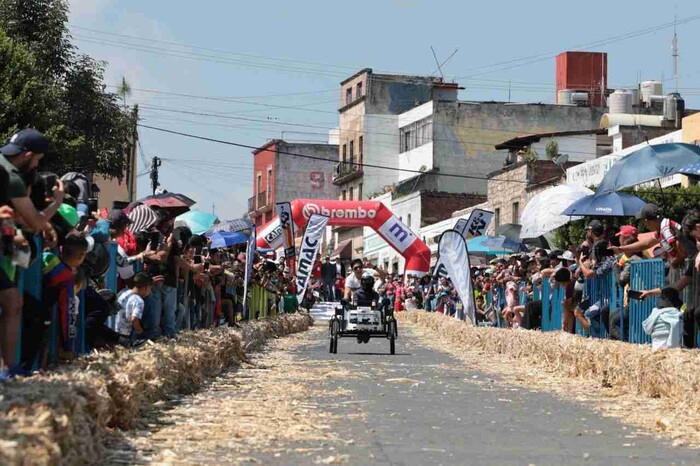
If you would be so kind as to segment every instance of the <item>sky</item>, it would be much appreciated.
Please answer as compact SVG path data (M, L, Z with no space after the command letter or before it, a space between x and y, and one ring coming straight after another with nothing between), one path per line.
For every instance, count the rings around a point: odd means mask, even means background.
M441 63L456 52L442 68L445 79L461 84L460 100L508 100L509 86L512 102L555 102L555 57L560 51L581 50L608 52L608 87L635 87L640 78L664 80L664 92L674 90L671 50L674 17L678 17L679 59L679 89L689 108L700 108L700 49L691 45L700 43L700 3L690 0L674 2L588 0L585 4L562 1L521 1L477 2L430 0L283 1L269 0L262 2L224 1L175 2L171 0L71 0L70 31L79 50L106 63L105 79L108 86L117 86L124 77L133 89L126 103L140 105L141 124L256 147L272 139L325 142L328 131L337 125L341 80L368 66L378 72L429 75L438 73L431 45ZM141 127L138 173L146 172L151 156L163 158L159 180L166 190L184 193L198 201L196 208L215 213L222 219L238 218L245 213L253 184L253 157L251 149L182 137ZM150 179L146 174L138 179L138 195L150 195Z

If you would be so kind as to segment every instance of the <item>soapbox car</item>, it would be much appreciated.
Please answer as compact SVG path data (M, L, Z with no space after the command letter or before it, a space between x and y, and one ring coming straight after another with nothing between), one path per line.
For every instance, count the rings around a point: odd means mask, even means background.
M336 308L334 316L330 318L329 325L330 353L337 354L338 346L338 339L343 338L356 338L359 343L366 343L372 338L385 338L389 340L390 346L390 354L395 355L395 341L398 336L397 322L394 317L393 310L385 309L374 309L370 306L355 306L351 304L343 304Z

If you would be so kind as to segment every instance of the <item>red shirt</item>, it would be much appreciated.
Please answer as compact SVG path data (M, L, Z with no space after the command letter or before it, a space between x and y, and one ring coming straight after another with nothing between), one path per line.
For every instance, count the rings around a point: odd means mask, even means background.
M322 264L320 260L318 260L314 263L311 276L315 278L321 278L321 272Z

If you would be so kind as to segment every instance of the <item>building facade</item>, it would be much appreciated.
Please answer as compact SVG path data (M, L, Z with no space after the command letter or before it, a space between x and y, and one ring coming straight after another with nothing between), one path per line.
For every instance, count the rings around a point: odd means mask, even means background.
M332 199L337 198L338 188L333 183L333 168L337 159L337 144L293 143L280 140L272 140L254 151L253 195L248 201L248 215L258 228L270 221L275 215L275 203L289 201L299 198Z

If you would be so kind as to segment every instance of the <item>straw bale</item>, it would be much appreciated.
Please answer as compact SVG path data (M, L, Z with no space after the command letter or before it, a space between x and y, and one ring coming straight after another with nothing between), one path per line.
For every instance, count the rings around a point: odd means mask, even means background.
M149 405L175 394L191 393L207 379L246 359L246 353L259 348L270 338L276 338L308 329L313 320L307 314L283 315L277 318L246 323L239 329L220 327L215 329L183 332L177 339L149 344L136 351L119 349L109 352L96 352L54 372L21 379L0 385L0 464L6 465L63 464L93 464L98 462L104 452L102 438L109 428L130 428Z
M685 419L690 423L700 427L697 417L700 412L700 358L697 350L675 349L652 351L650 345L638 345L616 341L585 338L562 332L547 332L490 328L477 328L441 314L417 311L398 314L398 319L404 323L415 324L420 331L426 332L438 347L456 353L469 353L483 360L507 360L518 363L509 365L526 371L530 368L534 378L549 375L564 379L585 381L588 387L605 390L605 397L629 397L634 400L648 403L644 409L656 404L660 411ZM658 432L667 430L669 421L663 418L656 420L655 430L646 419L636 423L643 424ZM696 419L685 418L691 414ZM522 380L522 373L517 379Z

